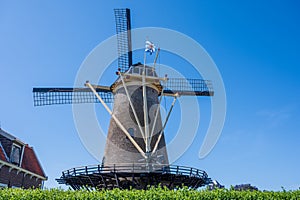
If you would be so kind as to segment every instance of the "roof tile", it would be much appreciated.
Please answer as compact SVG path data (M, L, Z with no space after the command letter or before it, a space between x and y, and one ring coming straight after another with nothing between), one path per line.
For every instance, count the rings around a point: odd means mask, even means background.
M37 158L36 154L35 154L33 149L27 145L25 145L24 153L22 162L22 166L21 167L25 169L41 176L46 177L44 172Z

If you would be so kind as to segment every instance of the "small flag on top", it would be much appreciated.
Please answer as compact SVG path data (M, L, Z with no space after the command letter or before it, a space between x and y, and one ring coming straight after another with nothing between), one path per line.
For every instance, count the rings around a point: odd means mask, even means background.
M150 52L150 54L151 56L154 51L155 53L155 47L153 43L149 41L146 41L145 50L145 52Z

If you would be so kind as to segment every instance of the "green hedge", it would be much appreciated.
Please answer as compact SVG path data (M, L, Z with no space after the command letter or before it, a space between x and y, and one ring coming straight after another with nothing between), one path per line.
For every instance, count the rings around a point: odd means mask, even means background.
M58 189L42 190L37 189L35 190L9 189L4 189L0 190L0 199L28 200L41 199L52 199L50 200L67 199L73 200L78 199L85 199L89 200L96 199L150 199L148 200L157 199L176 199L180 200L185 199L210 199L208 200L215 199L229 200L238 199L280 199L293 200L300 199L300 190L294 191L270 192L252 191L238 191L222 189L223 190L206 191L208 190L199 191L186 189L176 190L178 191L159 188L152 188L148 190L121 190L117 189L111 190L94 191L90 192L82 190L80 191L76 191L68 190L66 191Z

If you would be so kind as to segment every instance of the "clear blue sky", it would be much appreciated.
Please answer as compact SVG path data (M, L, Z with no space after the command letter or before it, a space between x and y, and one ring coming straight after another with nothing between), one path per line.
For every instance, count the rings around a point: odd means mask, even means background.
M145 2L137 1L80 1L47 1L0 1L0 95L0 119L2 128L33 146L49 179L46 183L46 187L58 187L54 179L60 176L62 170L84 165L97 164L96 160L89 154L81 143L74 125L71 106L33 107L32 86L72 86L77 72L83 60L94 47L107 38L115 34L113 8L129 7L132 13L132 28L151 26L169 28L183 33L193 38L203 46L214 60L222 76L226 88L227 102L227 117L221 137L214 149L206 158L199 160L198 155L203 136L198 136L190 148L175 164L195 167L206 170L209 176L227 186L243 183L250 183L262 189L280 190L282 186L288 189L296 189L300 187L299 159L300 151L299 143L300 101L299 57L300 35L299 23L300 17L298 1L255 1L149 1ZM173 120L177 120L173 115Z

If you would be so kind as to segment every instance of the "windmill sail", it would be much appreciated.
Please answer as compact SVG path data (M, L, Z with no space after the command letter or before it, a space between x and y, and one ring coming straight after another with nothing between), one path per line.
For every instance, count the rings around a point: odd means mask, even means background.
M92 92L89 88L33 88L33 92L34 106L40 106L62 104L68 104L91 103L100 103L99 101ZM162 84L163 92L162 94L166 96L171 96L175 94L179 94L181 96L213 96L214 94L211 81L207 80L197 79L171 78L168 78L168 80ZM97 92L106 103L113 103L114 101L113 93L111 91L110 87L104 86L94 86Z
M131 35L131 31L130 10L126 8L127 9L114 9L116 25L117 40L118 56L118 68L119 66L121 72L124 72L128 70L128 69L132 64L132 52Z
M53 105L58 104L68 104L89 103L99 103L99 101L92 92L89 88L33 88L34 107L35 106ZM106 103L112 103L113 101L113 95L110 90L111 89L101 88L96 88L97 93L103 98Z
M175 78L168 78L168 82L167 80L163 85L163 94L166 95L172 95L177 93L182 96L213 96L214 94L213 88L212 86L212 82L208 80L196 79Z

